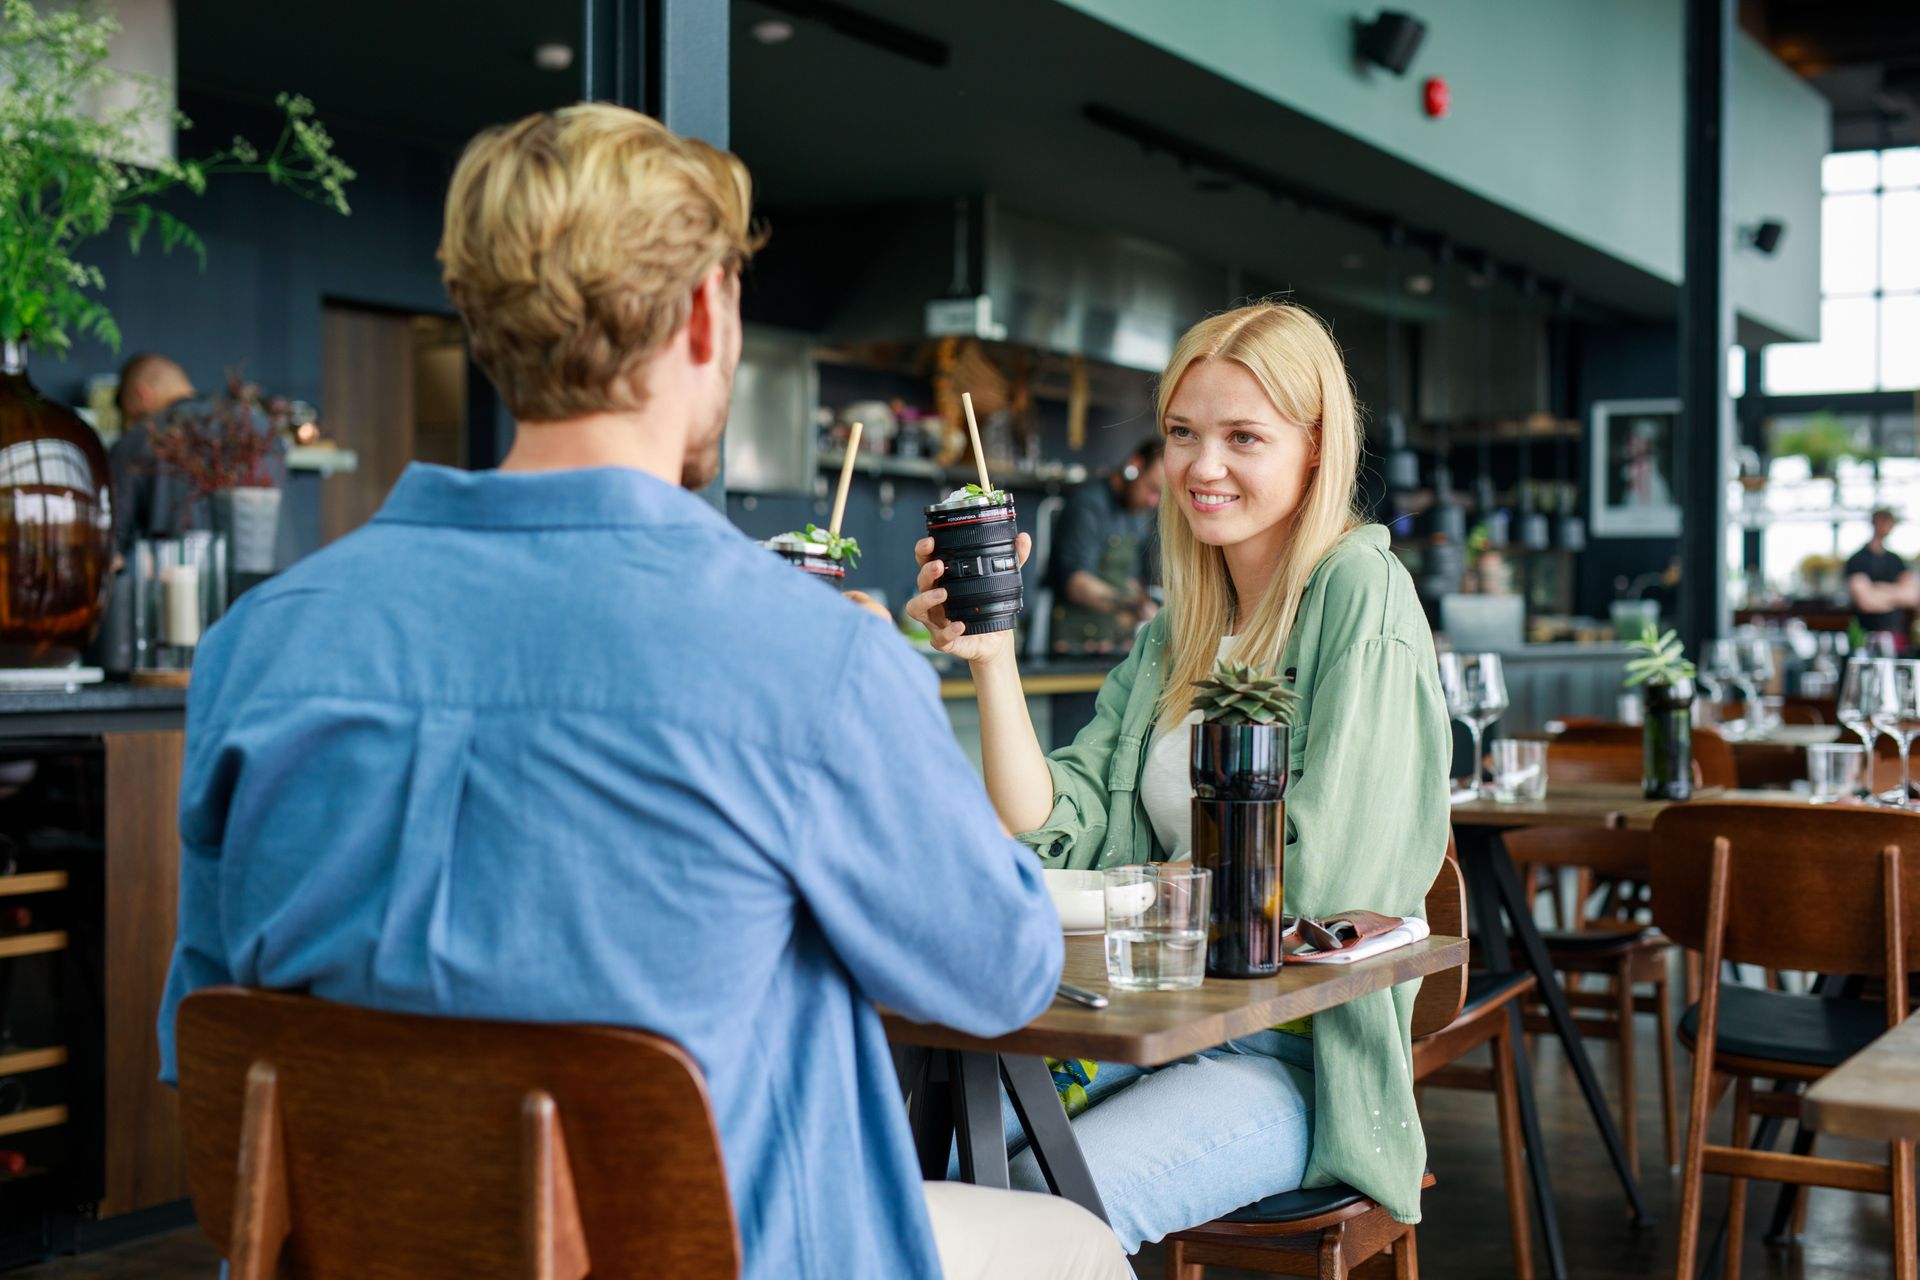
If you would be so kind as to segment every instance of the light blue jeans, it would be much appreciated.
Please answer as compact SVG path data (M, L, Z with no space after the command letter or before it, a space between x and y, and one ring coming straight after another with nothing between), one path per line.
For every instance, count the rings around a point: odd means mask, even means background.
M1155 1069L1102 1062L1087 1092L1089 1104L1071 1123L1118 1240L1129 1255L1173 1232L1205 1223L1264 1197L1300 1187L1311 1146L1314 1098L1311 1040L1269 1029ZM1045 1192L1048 1188L1011 1107L1003 1101L1013 1188Z

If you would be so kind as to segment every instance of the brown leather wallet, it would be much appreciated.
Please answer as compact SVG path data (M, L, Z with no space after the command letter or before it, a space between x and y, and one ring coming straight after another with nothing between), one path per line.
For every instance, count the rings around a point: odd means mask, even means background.
M1390 932L1404 923L1403 918L1370 911L1349 911L1336 914L1322 921L1306 917L1287 917L1283 924L1283 940L1288 952L1311 948L1318 953L1331 953L1349 949L1368 939Z

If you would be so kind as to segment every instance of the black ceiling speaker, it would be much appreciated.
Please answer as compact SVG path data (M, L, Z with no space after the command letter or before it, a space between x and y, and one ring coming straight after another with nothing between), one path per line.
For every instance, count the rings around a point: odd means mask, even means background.
M1369 22L1355 19L1357 55L1363 60L1377 64L1397 75L1405 75L1422 43L1427 30L1426 23L1411 15L1400 11L1382 10Z

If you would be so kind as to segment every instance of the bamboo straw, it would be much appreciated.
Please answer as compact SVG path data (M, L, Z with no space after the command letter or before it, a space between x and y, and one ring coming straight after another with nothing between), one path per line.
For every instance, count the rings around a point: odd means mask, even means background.
M849 438L830 519L829 534L838 538L864 425L856 420L851 426Z
M961 398L967 422L972 447L978 468L980 488L985 493L991 493L991 487L970 392L963 392Z

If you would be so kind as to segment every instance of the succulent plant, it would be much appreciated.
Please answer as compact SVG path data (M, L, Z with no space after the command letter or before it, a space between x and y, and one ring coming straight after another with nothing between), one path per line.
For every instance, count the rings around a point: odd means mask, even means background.
M1675 631L1669 630L1662 635L1652 623L1647 622L1640 637L1629 641L1627 646L1639 655L1627 662L1625 686L1630 687L1648 683L1669 685L1694 678L1695 665L1683 656L1683 646Z
M1291 724L1300 700L1299 695L1287 686L1279 671L1221 661L1211 675L1195 682L1191 709L1200 711L1205 722L1228 725L1261 724Z

